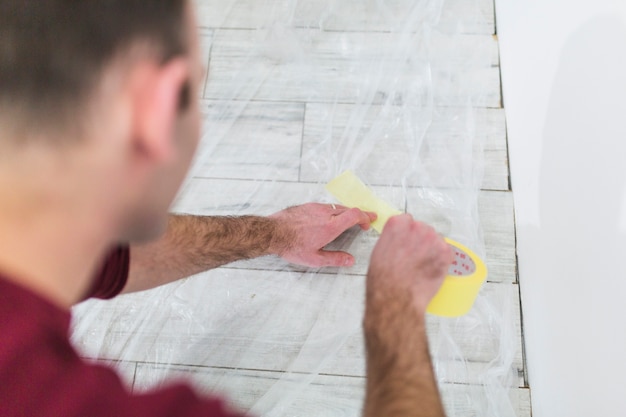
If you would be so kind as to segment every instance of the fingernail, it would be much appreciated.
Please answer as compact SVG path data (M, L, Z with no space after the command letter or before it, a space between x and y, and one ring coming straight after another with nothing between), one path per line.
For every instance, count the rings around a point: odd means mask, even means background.
M344 266L352 266L354 262L355 261L351 258L346 258L344 261Z

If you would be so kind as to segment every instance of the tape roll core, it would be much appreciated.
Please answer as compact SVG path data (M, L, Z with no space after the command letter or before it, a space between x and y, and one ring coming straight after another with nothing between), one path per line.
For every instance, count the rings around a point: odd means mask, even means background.
M454 260L442 285L438 292L432 300L427 308L428 313L444 317L458 317L466 314L471 309L480 290L487 277L487 269L483 261L468 248L461 244L448 238L445 238L446 242L453 248L454 254Z
M457 276L465 276L472 275L476 270L476 265L474 261L471 256L461 249L453 245L449 244L453 252L454 256L454 261L450 266L448 271L448 275Z

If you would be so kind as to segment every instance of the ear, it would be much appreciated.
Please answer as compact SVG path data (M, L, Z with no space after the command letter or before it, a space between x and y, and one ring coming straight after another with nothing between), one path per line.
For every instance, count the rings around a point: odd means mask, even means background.
M141 158L147 158L154 162L171 160L174 153L174 132L177 120L181 111L181 97L184 96L184 91L189 88L190 70L188 62L182 58L175 58L162 65L152 62L143 66L137 73L134 104L133 146Z

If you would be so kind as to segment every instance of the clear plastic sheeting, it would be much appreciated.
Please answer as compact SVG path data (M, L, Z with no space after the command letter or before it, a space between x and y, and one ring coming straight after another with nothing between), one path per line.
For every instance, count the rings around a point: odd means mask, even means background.
M196 0L201 39L209 76L201 92L205 126L196 161L172 209L176 212L210 215L270 214L286 207L311 201L335 202L323 188L330 179L350 168L381 197L394 206L434 225L441 233L469 247L486 261L490 275L469 315L456 319L427 317L433 362L449 416L530 417L528 395L524 387L512 203L509 191L504 116L501 108L498 49L494 34L493 3L484 0ZM370 254L378 236L374 231L349 230L329 246L352 252L358 260L353 268L303 268L272 257L240 262L146 292L122 296L110 301L88 301L74 308L73 342L86 358L109 362L116 367L132 389L138 392L182 378L194 384L200 392L227 396L235 406L259 416L359 416L364 396L365 368L362 329L365 278Z

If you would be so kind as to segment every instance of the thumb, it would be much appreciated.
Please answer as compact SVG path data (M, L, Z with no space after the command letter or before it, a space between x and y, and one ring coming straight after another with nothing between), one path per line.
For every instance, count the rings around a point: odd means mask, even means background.
M332 251L320 250L317 257L320 264L317 266L326 266L345 267L349 267L354 265L355 261L354 257L350 254L346 252L340 251Z

